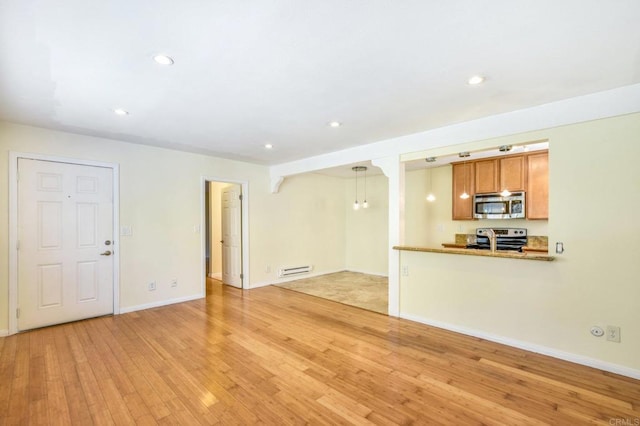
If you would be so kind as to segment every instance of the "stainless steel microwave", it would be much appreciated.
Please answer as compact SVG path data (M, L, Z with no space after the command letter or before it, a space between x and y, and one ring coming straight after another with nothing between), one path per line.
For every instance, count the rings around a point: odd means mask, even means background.
M525 192L514 192L508 196L504 196L499 193L481 194L474 195L473 208L474 214L474 218L479 219L506 219L525 218Z

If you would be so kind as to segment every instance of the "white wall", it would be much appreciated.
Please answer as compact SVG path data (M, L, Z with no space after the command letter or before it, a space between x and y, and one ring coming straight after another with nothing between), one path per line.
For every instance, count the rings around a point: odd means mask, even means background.
M370 208L354 211L353 206L355 199L355 178L344 179L345 189L346 243L346 253L345 264L347 270L385 276L388 276L388 179L383 175L367 176L367 200ZM359 203L363 202L363 193L362 178L359 178Z
M548 224L550 245L561 240L567 251L552 262L543 262L431 253L401 252L401 265L409 267L409 277L401 277L400 300L401 316L499 339L536 350L544 350L555 356L569 355L570 359L640 377L640 279L640 247L636 244L640 231L640 169L637 162L640 157L640 113L485 141L490 146L547 138L550 142L550 219ZM621 327L622 343L614 343L589 335L591 325L616 325Z

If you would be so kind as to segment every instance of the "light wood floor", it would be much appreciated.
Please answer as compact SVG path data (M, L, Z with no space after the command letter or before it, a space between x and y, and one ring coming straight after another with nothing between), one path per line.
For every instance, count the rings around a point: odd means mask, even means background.
M272 286L248 291L213 284L208 299L116 316L83 321L0 338L0 424L121 424L362 424L544 424L565 425L596 423L607 425L633 425L640 416L640 382L569 363L394 318Z

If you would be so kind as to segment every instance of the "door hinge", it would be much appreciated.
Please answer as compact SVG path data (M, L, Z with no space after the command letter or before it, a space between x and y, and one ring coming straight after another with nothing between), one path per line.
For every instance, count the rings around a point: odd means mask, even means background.
M20 242L19 239L16 243L16 250L20 250Z
M17 308L16 311L16 318L18 318L19 320L20 316L20 308Z
M241 272L240 277L240 279L243 279L243 275Z
M243 196L241 193L239 196L239 200L242 201L243 200Z

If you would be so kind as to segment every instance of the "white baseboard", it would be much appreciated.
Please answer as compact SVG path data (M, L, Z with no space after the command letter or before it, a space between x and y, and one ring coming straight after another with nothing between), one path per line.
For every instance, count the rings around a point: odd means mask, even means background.
M9 335L9 331L5 329L6 330L0 330L0 337L4 337Z
M205 298L205 296L201 294L186 296L184 297L172 299L158 301L145 304L128 307L120 307L120 313L122 314L142 310L158 307L194 300Z
M248 289L252 289L271 285L275 285L297 280L309 278L340 272L344 272L346 269L340 269L336 270L333 270L317 272L314 272L306 274L302 274L295 276L288 277L278 278L274 281L263 281L251 284L250 288Z
M359 273L376 276L383 277L387 277L388 279L388 273L383 273L383 274L376 272L367 271L348 268L346 271L349 272Z
M218 273L210 273L208 274L209 278L215 279L221 281L222 279L222 273L220 272L216 272Z
M636 379L640 379L640 371L632 368L572 353L567 352L552 348L488 333L482 331L459 326L405 314L400 314L400 318L409 320L454 332L471 336L506 345L575 363L629 377Z

